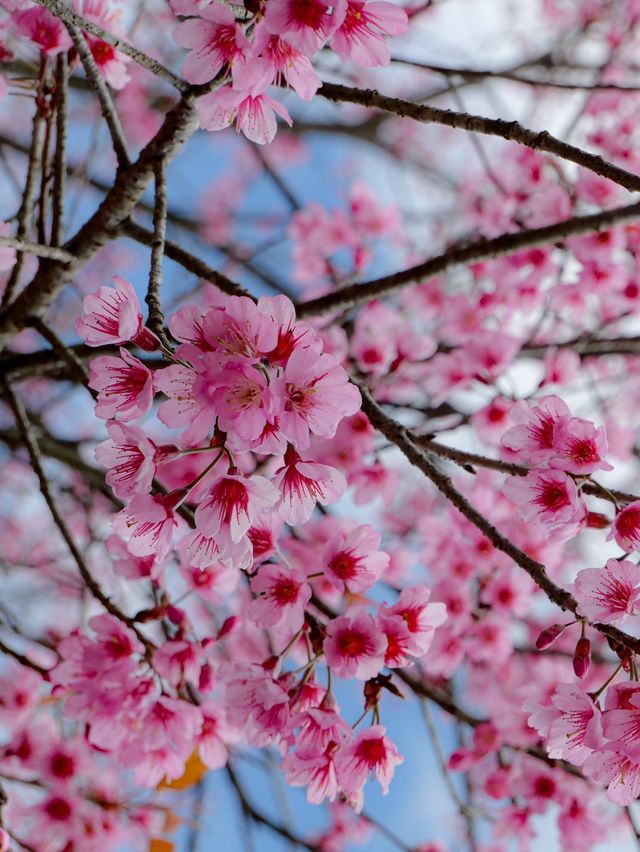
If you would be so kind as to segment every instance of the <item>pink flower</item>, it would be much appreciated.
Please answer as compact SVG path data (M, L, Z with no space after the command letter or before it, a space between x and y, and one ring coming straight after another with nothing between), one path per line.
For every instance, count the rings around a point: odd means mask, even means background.
M221 368L221 361L219 355L208 352L203 355L193 344L183 344L176 350L176 356L183 363L176 363L155 372L154 383L156 389L162 392L169 398L159 406L158 417L163 423L171 428L187 427L183 435L183 440L187 445L199 443L207 437L214 425L216 414L212 402Z
M552 707L533 714L529 717L529 724L536 728L544 738L549 756L555 759L564 759L578 766L582 765L600 744L602 735L601 712L591 697L579 687L571 684L559 684L554 691L551 700Z
M173 446L159 447L138 427L125 425L115 422L111 422L106 425L111 438L97 446L95 453L96 460L108 469L105 479L117 496L125 499L137 493L144 494L150 491L157 466L163 456L170 455L177 449Z
M91 360L89 385L99 392L98 399L95 410L97 416L106 419L115 417L123 421L128 421L142 417L151 409L154 395L153 378L151 372L136 358L125 349L120 348L120 357L108 356L100 356Z
M164 555L171 549L174 528L177 524L173 511L178 499L177 494L166 495L135 495L127 507L112 517L112 526L115 532L128 540L127 549L136 556Z
M556 424L561 418L570 417L569 409L563 401L556 396L548 396L541 399L536 406L531 407L524 401L517 402L511 409L510 414L511 418L517 425L508 430L503 437L503 444L510 449L520 454L523 460L531 464L547 464L554 454L554 429Z
M45 55L52 56L67 50L73 45L63 22L44 8L34 7L17 13L13 17L17 33L28 38L37 45Z
M302 712L291 720L292 728L299 728L295 738L295 746L296 754L300 757L307 758L324 753L332 742L339 744L352 738L352 729L332 705L336 703L325 698L320 707L312 707Z
M371 67L388 65L390 60L390 51L384 39L384 35L397 35L406 31L408 26L407 14L402 8L384 0L373 0L373 2L360 2L360 0L347 0L346 14L342 23L331 38L331 47L343 61L351 60L362 66Z
M615 538L616 543L625 551L640 550L640 500L630 503L617 513L613 521L611 532L607 539Z
M186 680L197 684L200 672L200 654L196 646L184 640L165 641L153 654L153 661L154 667L158 673L174 686Z
M520 507L520 512L525 521L548 524L554 526L581 521L585 515L585 507L573 479L563 472L556 470L532 470L524 477L514 476L506 478L504 490L505 494Z
M600 750L594 752L585 762L582 767L582 771L587 778L607 785L607 792L609 800L621 806L630 806L640 795L640 757L627 755L623 752L614 750Z
M313 68L310 59L282 38L269 32L262 22L256 28L250 54L233 66L234 85L239 89L246 90L256 89L262 91L272 84L280 85L282 78L304 100L311 100L322 83Z
M302 459L290 444L285 454L283 466L276 470L273 480L274 485L280 489L282 498L277 510L286 522L292 525L303 523L309 520L317 502L323 505L331 504L340 498L346 489L346 482L343 475L337 469Z
M307 800L313 804L321 804L326 797L330 801L334 801L338 793L338 783L334 760L335 752L335 744L331 744L321 754L302 756L295 752L290 753L282 759L281 767L284 772L287 783L294 787L303 786L307 787Z
M575 583L575 595L579 605L577 612L591 621L609 624L622 624L629 615L640 613L640 566L625 560L608 559L604 569L594 568L583 569L578 573Z
M367 680L377 675L383 667L387 641L373 617L367 613L364 607L354 607L348 614L331 620L327 626L327 635L324 641L323 648L328 664L337 676L347 678L353 677L359 680Z
M288 568L273 564L264 564L251 581L251 589L257 596L250 606L249 613L258 625L265 627L279 626L293 632L299 630L304 621L305 608L311 596L311 588L306 581L306 574L302 569Z
M195 516L197 529L204 535L214 537L219 536L222 543L231 542L237 543L245 536L251 525L253 518L263 510L273 507L280 497L279 492L268 480L260 476L245 477L234 473L234 469L230 469L230 473L222 478L214 485L209 494L200 504L196 510Z
M15 265L17 253L15 249L3 246L0 246L0 272L4 272L9 270ZM0 236L7 237L11 237L11 228L9 224L3 221L0 221Z
M607 453L608 449L604 427L597 428L589 421L573 417L567 417L559 420L554 426L553 439L553 449L555 454L548 463L553 467L560 468L575 474L589 474L599 469L604 470L613 470L613 467L601 458Z
M291 127L292 121L286 108L277 101L263 93L255 90L237 91L228 86L224 86L217 90L200 97L196 103L201 128L214 132L228 127L236 120L236 132L241 132L250 140L259 144L267 144L273 141L277 131L276 112Z
M245 442L251 442L261 436L276 404L273 393L270 389L264 374L250 365L238 364L226 368L218 375L217 388L213 395L213 403L218 415L218 426L222 431L234 433L234 439L237 435Z
M249 48L249 42L240 26L236 23L233 12L230 8L219 3L213 3L198 10L199 17L180 23L174 31L174 39L181 46L191 50L181 68L182 75L192 84L201 84L213 79L225 65L230 65Z
M83 304L85 315L76 319L76 330L89 346L100 346L108 344L119 344L131 341L147 351L152 351L160 347L160 342L152 332L144 326L143 319L138 299L131 284L121 276L113 276L115 289L102 286L99 290L84 297Z
M130 80L126 65L130 60L128 56L118 51L110 44L85 32L86 38L97 67L108 84L115 90L122 90ZM121 37L127 36L121 23L122 9L111 11L109 5L109 0L83 0L79 12L86 19L97 24L114 35Z
M378 550L381 536L368 525L361 525L348 532L343 532L334 540L328 544L323 555L323 561L327 578L339 591L362 592L371 587L380 577L389 564L389 554Z
M303 322L296 322L295 308L290 299L282 295L271 297L261 296L257 303L259 312L272 321L277 331L277 341L275 346L264 355L272 366L284 367L295 350L304 349L311 358L311 353L320 353L322 349L322 341L311 326Z
M414 656L419 657L424 655L430 647L435 630L447 620L447 608L445 604L440 602L429 602L430 592L429 588L417 586L403 589L396 603L390 607L385 604L381 604L379 614L381 624L385 625L390 620L398 617L403 620L407 627L410 635L410 640L407 646L407 652Z
M386 729L380 725L376 725L359 733L354 741L342 747L336 755L336 766L340 788L350 793L357 793L364 785L370 773L374 773L382 788L383 794L387 795L389 784L395 771L395 767L403 762L403 758L394 745L385 735Z
M282 380L284 387L282 394L284 398L283 410L280 416L280 428L284 435L301 451L310 446L310 433L325 437L333 437L339 423L344 417L354 414L361 408L361 398L358 389L349 382L346 372L333 356L324 353L312 358L303 350L295 350L289 359Z
M278 344L278 328L275 321L267 312L263 311L248 297L231 296L223 307L217 307L207 312L203 319L203 332L204 340L211 349L232 360L253 364L265 358Z
M265 26L272 33L281 37L308 56L312 56L325 42L342 22L346 11L346 0L338 0L332 6L320 0L270 0L266 7Z

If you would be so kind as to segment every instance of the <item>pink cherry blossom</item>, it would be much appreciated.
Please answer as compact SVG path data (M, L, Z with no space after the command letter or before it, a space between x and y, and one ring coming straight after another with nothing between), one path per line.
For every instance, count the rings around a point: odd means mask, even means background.
M241 132L250 140L259 144L267 144L273 141L277 132L276 113L291 127L292 121L286 108L273 98L255 89L249 90L236 90L228 86L223 86L216 91L199 98L196 104L201 128L211 131L224 129L236 122L236 132Z
M575 586L575 595L579 605L577 612L592 621L610 624L618 624L624 622L628 616L640 612L640 566L626 560L608 559L605 568L589 568L581 570L576 577Z
M613 467L602 458L609 451L605 433L603 427L597 428L591 423L579 418L571 417L560 419L554 427L553 438L553 449L556 455L549 462L552 467L557 467L575 474L589 474L599 469L612 471Z
M346 10L346 2L340 0L332 7L321 0L277 0L268 4L265 17L265 25L270 32L283 38L306 55L310 56L318 50L343 21Z
M202 534L214 537L219 535L222 542L239 542L248 531L255 516L262 510L271 508L280 498L279 493L272 483L260 476L244 477L231 472L214 485L209 494L196 510L196 526Z
M330 582L340 591L361 592L371 587L380 577L389 563L389 555L379 550L380 536L368 525L360 525L351 531L342 533L339 538L332 540L326 548L323 559L326 565L325 573Z
M390 607L383 603L380 608L379 617L383 626L389 619L401 618L407 626L410 636L407 648L408 653L417 657L423 656L428 650L431 644L435 629L444 623L447 618L447 608L443 602L429 602L430 596L430 590L424 587L413 587L402 590L396 603Z
M323 647L327 662L336 675L346 678L353 677L359 680L367 680L379 673L383 665L387 641L385 636L380 631L373 617L362 607L356 607L348 614L334 619L327 625L327 634Z
M294 633L303 625L305 608L311 596L311 588L306 581L306 573L299 569L270 564L266 564L261 567L256 575L252 578L251 585L252 590L257 597L251 604L250 613L257 623L264 627L280 626Z
M249 54L244 56L244 61L238 62L233 66L234 85L238 88L244 90L258 89L263 90L272 84L280 85L282 79L304 100L311 100L322 82L314 70L310 60L304 53L294 47L284 39L268 31L264 22L257 26Z
M108 356L99 356L90 362L90 386L99 392L96 407L96 416L107 419L114 417L125 422L142 417L150 411L153 402L154 390L152 373L142 363L125 349L120 348L120 357Z
M116 90L121 90L129 83L130 79L126 66L130 59L126 54L118 51L110 44L88 33L85 36L98 69L109 85ZM111 10L109 0L82 0L79 11L85 19L97 24L115 36L122 37L126 36L122 22L122 9Z
M525 520L555 526L574 523L583 520L586 510L575 483L571 477L559 470L532 470L524 477L509 477L505 483L505 494L515 503L519 505L522 516Z
M367 67L374 67L380 65L388 65L390 60L390 52L383 35L397 35L406 31L408 24L406 12L395 4L381 0L372 0L372 2L361 2L361 0L347 0L346 13L343 21L331 38L331 47L343 61L352 60L358 64Z
M150 329L145 328L138 299L131 284L121 276L117 275L113 277L115 290L109 287L101 287L97 292L85 296L83 303L85 314L76 321L76 330L89 346L100 346L110 344L119 344L131 341L149 351L159 348L160 342Z
M517 424L508 430L503 437L503 444L510 449L519 453L525 462L536 465L548 463L554 454L554 431L556 423L562 418L570 417L569 409L563 401L556 396L548 396L543 398L533 407L522 401L515 404L510 411L511 418Z
M361 731L353 741L340 749L336 757L336 765L340 787L348 792L356 792L362 787L372 771L382 787L382 793L386 795L396 767L404 760L393 743L386 735L386 729L380 725L375 725L368 729Z
M134 496L128 506L112 518L112 526L115 532L127 539L128 551L137 556L163 555L168 552L172 543L174 528L177 524L173 510L177 501L176 495L152 495L144 494Z
M609 538L615 538L616 543L625 551L640 550L640 500L630 503L619 511L616 515L613 521L611 533Z
M249 42L242 28L236 23L233 12L230 8L219 3L213 3L198 10L199 18L195 18L179 23L174 32L174 38L180 46L191 49L180 71L190 83L201 84L213 79L224 65L230 65L242 55L249 47Z
M345 491L346 483L343 475L336 469L329 466L302 459L290 444L285 454L283 466L276 470L273 480L274 485L280 490L282 497L277 509L287 523L292 524L304 523L309 520L317 502L323 505L328 505L338 500Z
M149 492L159 463L164 456L173 454L175 448L171 446L159 448L139 427L125 425L115 422L107 423L110 439L100 444L96 449L96 460L108 469L105 479L118 497L126 498L138 493L143 494Z
M46 9L38 7L32 7L19 12L12 17L18 33L32 40L41 50L46 55L53 56L70 48L72 43L69 35L63 23Z

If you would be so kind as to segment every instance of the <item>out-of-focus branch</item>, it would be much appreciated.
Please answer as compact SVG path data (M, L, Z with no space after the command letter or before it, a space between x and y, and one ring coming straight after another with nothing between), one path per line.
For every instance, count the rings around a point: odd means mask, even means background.
M60 246L63 241L64 233L64 213L67 163L68 87L68 61L66 52L58 54L56 70L56 144L53 167L52 215L51 238L51 246Z
M164 159L160 157L154 166L155 184L155 197L153 219L153 234L152 238L150 268L147 292L145 300L149 308L148 324L167 348L169 343L164 330L164 316L161 306L160 293L163 275L163 258L165 250L167 215L167 196L166 173Z
M303 303L298 306L298 314L301 318L324 314L336 310L345 310L395 292L411 284L442 273L456 266L487 260L533 247L556 243L571 236L607 230L613 226L640 219L640 202L589 215L577 216L549 226L504 234L492 239L481 239L468 244L455 246L439 255L407 269L381 278L347 286L340 290Z

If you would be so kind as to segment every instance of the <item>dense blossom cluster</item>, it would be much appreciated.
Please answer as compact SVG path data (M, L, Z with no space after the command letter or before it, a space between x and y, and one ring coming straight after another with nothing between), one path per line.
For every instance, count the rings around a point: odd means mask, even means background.
M395 780L432 785L418 731L423 721L460 820L417 852L529 850L554 819L563 851L623 847L640 797L640 504L637 439L640 228L624 188L639 188L637 58L640 7L636 0L539 0L535 15L561 40L552 49L524 39L536 59L486 78L532 89L557 114L555 98L585 88L580 115L563 135L585 148L520 144L476 145L477 162L458 152L456 130L420 124L425 114L390 96L378 102L385 114L364 110L380 89L420 104L446 96L456 111L484 73L392 58L388 38L412 29L404 45L410 55L449 4L404 5L384 0L149 0L148 4L107 0L0 0L0 165L17 203L0 210L0 367L0 569L0 851L106 852L129 848L168 851L184 817L180 790L204 787L205 772L225 769L246 815L289 842L327 852L375 843L375 832L408 849L368 805ZM311 804L325 806L330 823L310 838L264 812L242 786L243 762L277 772ZM335 172L350 181L337 197L297 186L291 169L314 156L305 134L336 129L361 148ZM106 120L117 164L113 187L79 160L87 123L97 115ZM190 121L205 131L234 127L263 151L232 134L203 134L206 156L165 169ZM316 106L325 78L352 86L344 125ZM123 246L125 236L153 249L144 318L137 253ZM258 215L254 191L263 174L286 207ZM88 188L101 193L93 217L66 243ZM385 191L386 172L359 155L366 145L403 170ZM200 279L196 287L159 270L161 252ZM215 270L172 238L184 232L217 260ZM155 178L152 231L143 227L144 187ZM29 145L14 135L26 128L24 102L35 110ZM180 181L187 175L199 181L194 204ZM476 130L485 119L464 115L456 126ZM65 204L65 183L81 187L77 202ZM455 773L465 773L469 802L459 792ZM62 380L84 386L76 393L57 392ZM276 115L292 127L276 137ZM507 139L529 138L510 123ZM136 161L128 145L147 146Z

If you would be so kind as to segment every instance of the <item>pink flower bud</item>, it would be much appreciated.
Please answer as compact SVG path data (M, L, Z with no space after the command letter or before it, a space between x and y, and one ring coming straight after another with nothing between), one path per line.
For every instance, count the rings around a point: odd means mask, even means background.
M201 692L209 692L213 688L214 680L213 670L210 664L206 663L201 667L199 678L199 682L198 687Z
M555 624L540 633L536 641L535 645L538 650L542 650L551 645L561 634L568 625L564 624Z
M607 516L601 513L588 511L586 518L586 525L588 528L601 529L607 528L611 522Z
M573 660L573 665L574 671L577 677L581 678L585 677L589 670L590 666L591 645L589 640L583 636L577 643Z
M181 625L184 621L186 616L184 610L174 606L168 607L166 612L168 619L172 621L175 625Z
M218 640L231 633L234 631L239 622L239 618L236 616L230 616L223 623L217 636Z

